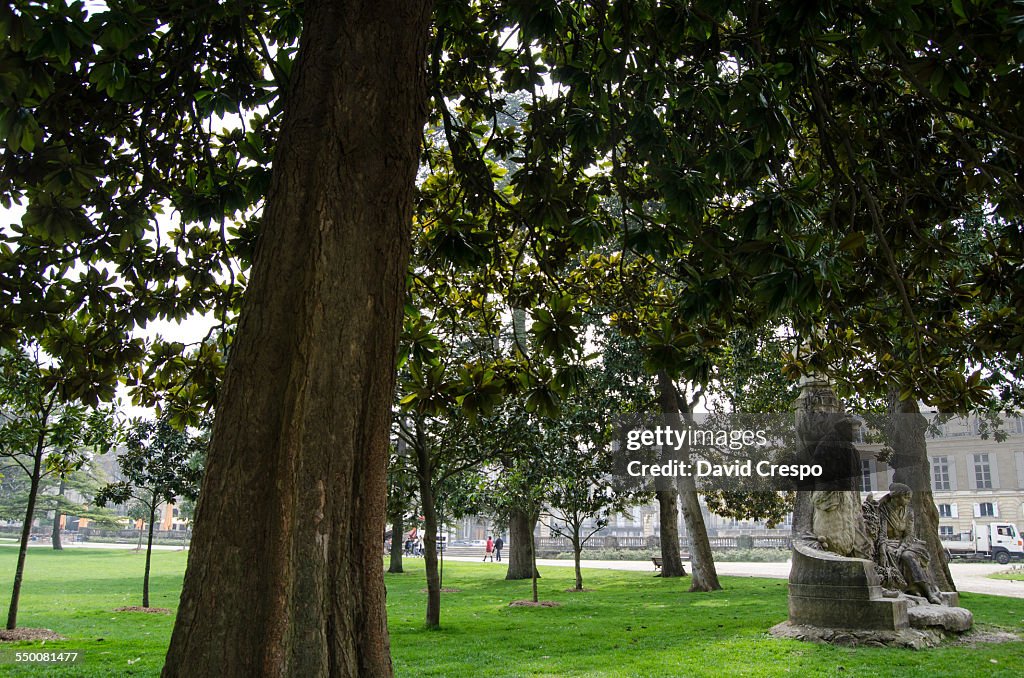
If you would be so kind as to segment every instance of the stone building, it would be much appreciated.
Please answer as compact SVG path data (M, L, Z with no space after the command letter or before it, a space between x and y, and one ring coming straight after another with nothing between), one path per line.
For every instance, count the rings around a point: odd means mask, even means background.
M1002 441L991 433L983 437L981 421L975 416L957 418L942 422L933 414L927 414L932 423L927 434L927 443L933 494L940 517L940 533L945 539L970 534L973 522L986 523L997 521L1024 525L1024 416L1003 419L1000 428L1005 437ZM885 463L875 459L880 445L858 445L862 458L861 492L885 493L892 478L892 471Z

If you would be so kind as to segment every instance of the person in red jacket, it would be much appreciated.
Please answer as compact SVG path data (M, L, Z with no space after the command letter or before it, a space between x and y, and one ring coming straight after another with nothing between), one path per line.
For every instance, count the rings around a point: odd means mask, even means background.
M493 555L494 543L492 537L488 536L485 547L485 555L482 561L487 561L489 557L492 562L494 561Z

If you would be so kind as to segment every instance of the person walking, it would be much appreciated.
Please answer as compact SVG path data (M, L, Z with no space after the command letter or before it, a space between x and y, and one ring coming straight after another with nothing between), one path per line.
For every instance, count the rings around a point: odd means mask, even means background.
M492 563L494 560L493 552L494 548L494 543L491 537L488 536L485 546L485 553L483 561L487 561L489 557Z
M494 542L494 550L495 558L497 562L501 562L501 551L504 545L504 542L500 534Z

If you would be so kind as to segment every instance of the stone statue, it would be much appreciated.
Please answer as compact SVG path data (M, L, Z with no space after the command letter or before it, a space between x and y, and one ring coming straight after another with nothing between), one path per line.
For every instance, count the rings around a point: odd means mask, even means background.
M861 520L861 506L858 493L850 491L821 490L813 492L811 499L813 509L812 532L820 548L844 556L871 559L871 545L868 539Z
M825 381L808 379L796 404L797 455L801 463L820 464L824 473L809 483L797 485L794 519L793 558L789 577L788 620L772 628L773 636L848 645L862 644L928 648L942 642L947 632L960 633L970 629L974 616L960 606L956 592L940 593L926 575L928 558L924 543L914 538L913 521L909 511L910 489L906 485L892 484L889 495L877 503L869 497L862 507L858 481L862 471L860 455L853 443L852 419L843 414L838 400Z
M815 489L811 494L812 517L811 531L817 547L847 557L871 559L873 547L865 529L859 491L854 488L854 483L859 474L859 454L852 442L852 421L848 416L840 414L828 414L820 417L824 433L814 447L812 462L824 468L824 474L816 483Z
M885 587L925 597L932 604L943 604L937 586L930 580L927 567L929 558L926 544L914 536L912 515L908 509L912 493L909 487L901 483L892 483L889 488L889 493L877 503L870 499L865 503L866 522L875 539L874 562Z

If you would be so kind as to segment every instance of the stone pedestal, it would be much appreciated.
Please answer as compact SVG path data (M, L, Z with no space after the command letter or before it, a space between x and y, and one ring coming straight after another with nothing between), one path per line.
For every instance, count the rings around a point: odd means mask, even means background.
M817 550L795 540L793 548L793 558L789 581L789 620L792 624L831 628L866 629L895 631L908 628L908 600L883 597L880 583L871 561L840 556L827 551Z

